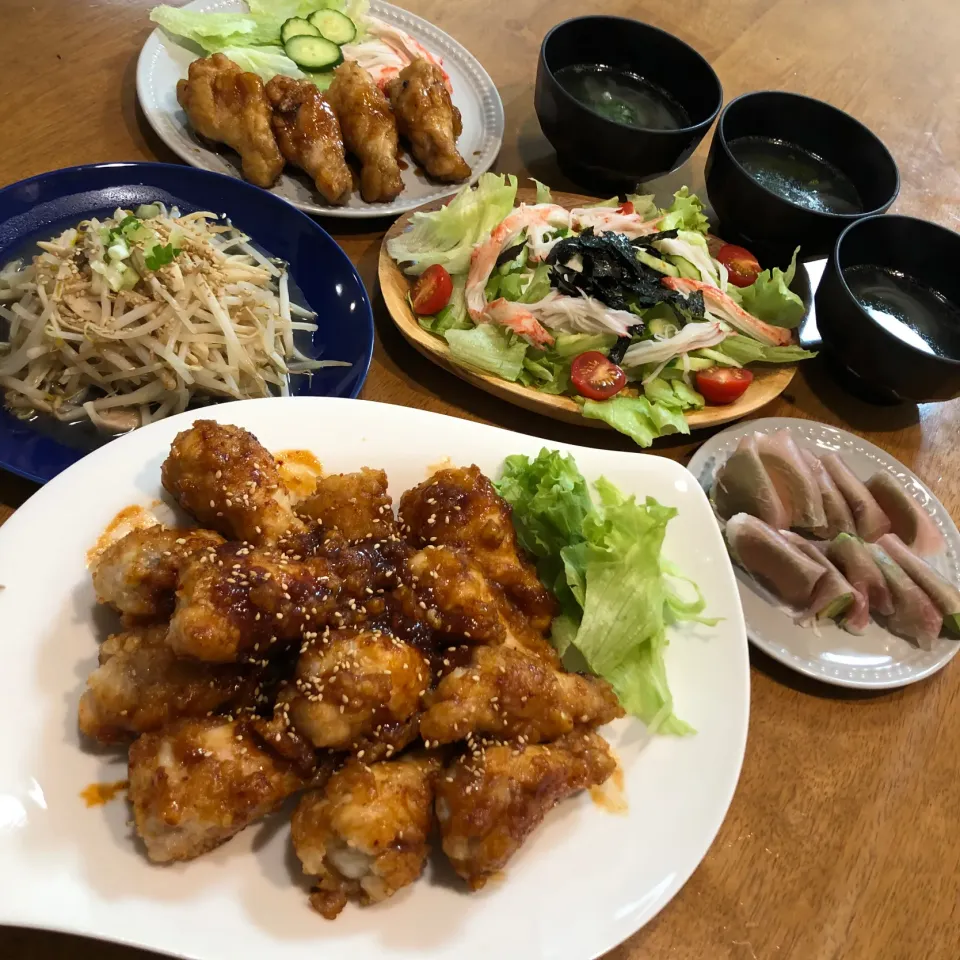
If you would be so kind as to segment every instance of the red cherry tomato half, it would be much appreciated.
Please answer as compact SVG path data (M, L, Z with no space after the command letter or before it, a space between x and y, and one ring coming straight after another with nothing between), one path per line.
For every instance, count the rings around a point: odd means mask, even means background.
M747 369L716 366L696 373L696 385L698 390L704 397L708 403L717 405L730 404L741 397L754 379L753 373Z
M608 359L605 355L598 351L589 351L575 357L571 365L571 380L575 388L582 396L592 400L605 400L617 394L626 384L626 374L622 368Z
M754 282L761 271L760 265L756 258L746 249L737 245L726 243L719 248L715 258L727 268L730 282L739 287L749 286Z
M419 315L426 316L435 314L448 304L452 293L453 287L451 276L443 266L436 264L427 268L414 285L411 294L414 311Z
M618 212L625 215L631 215L635 213L635 208L633 203L629 201L620 204L618 208Z

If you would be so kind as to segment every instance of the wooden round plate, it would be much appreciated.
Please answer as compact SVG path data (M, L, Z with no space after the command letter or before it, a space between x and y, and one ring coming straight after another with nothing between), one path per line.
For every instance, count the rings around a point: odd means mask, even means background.
M410 223L412 212L399 217L386 234L380 250L378 273L383 297L391 317L403 336L424 356L475 386L521 407L562 421L601 428L612 429L604 422L583 417L576 402L569 397L546 395L535 390L459 364L453 361L445 340L421 328L407 301L410 282L399 266L387 253L387 241L401 234ZM796 372L796 364L784 365L759 364L751 368L755 379L742 397L733 404L705 408L687 414L686 419L691 429L710 427L737 420L750 415L774 399L786 389ZM554 191L554 201L561 205L571 207L591 202L594 198ZM533 189L521 187L518 191L518 200L534 202ZM427 211L438 209L443 201L426 205L420 210Z

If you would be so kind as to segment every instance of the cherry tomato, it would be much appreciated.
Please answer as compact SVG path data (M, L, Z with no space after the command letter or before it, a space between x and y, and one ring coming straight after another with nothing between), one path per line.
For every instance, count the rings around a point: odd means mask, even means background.
M720 248L715 258L727 268L730 282L739 287L749 286L754 282L761 271L760 265L756 258L746 249L737 245L725 243Z
M436 264L427 268L414 285L411 294L414 312L422 316L428 316L436 313L448 304L452 293L453 287L451 276L443 266Z
M697 372L696 377L696 383L697 389L709 403L718 405L729 404L740 398L747 389L754 378L753 373L747 369L717 366Z
M633 203L629 201L625 201L627 202L621 203L617 210L618 213L626 215L631 215L635 213L635 208Z
M575 357L571 365L571 379L574 387L583 396L592 400L605 400L617 394L626 384L626 374L622 368L608 359L605 355L598 351L589 351Z

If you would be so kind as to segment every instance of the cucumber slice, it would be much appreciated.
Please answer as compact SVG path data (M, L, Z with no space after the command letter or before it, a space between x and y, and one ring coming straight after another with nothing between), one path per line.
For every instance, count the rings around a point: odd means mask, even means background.
M299 35L293 37L284 44L285 54L302 69L308 71L323 71L331 69L339 65L343 60L343 56L339 46L331 41L321 36L311 36Z
M331 9L322 9L314 12L308 18L309 22L318 30L321 36L339 45L343 45L352 41L356 38L357 32L356 26L352 20L340 11Z
M312 24L306 19L298 17L293 17L288 19L282 24L280 32L281 42L285 44L289 40L293 37L302 35L311 36L319 36L320 32L317 27Z

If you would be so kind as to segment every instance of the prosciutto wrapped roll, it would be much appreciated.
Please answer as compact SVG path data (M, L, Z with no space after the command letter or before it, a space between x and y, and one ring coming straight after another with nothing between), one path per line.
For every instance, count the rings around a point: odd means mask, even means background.
M893 599L894 611L887 619L888 628L899 635L914 640L921 649L931 650L940 632L942 625L942 615L926 594L888 554L878 544L870 543L868 549L887 582Z
M927 595L942 614L945 626L954 634L960 633L960 591L956 586L945 579L927 563L918 556L895 533L883 535L877 543L907 574Z
M801 454L812 475L816 481L821 494L826 521L824 527L815 529L813 533L830 540L840 533L855 534L856 530L854 518L840 490L819 458L809 450L802 449Z
M923 508L900 484L891 474L885 471L880 471L872 476L866 483L867 488L889 520L892 533L916 554L923 556L932 556L946 549L943 535L931 517Z
M790 517L790 522L784 526L812 529L823 528L827 523L820 489L789 430L782 429L769 436L761 435L757 442L757 448L762 462L780 498Z
M846 534L841 534L827 544L827 558L837 566L854 588L866 596L871 610L885 616L891 615L894 609L892 597L886 581L863 541L856 537Z
M718 513L723 519L728 519L739 513L755 516L776 530L790 525L790 517L761 460L758 450L758 434L749 434L741 438L735 451L717 473L711 496Z
M821 461L845 499L853 515L858 535L868 542L874 542L881 536L890 531L890 521L868 489L853 473L842 459L835 453L830 453L820 457Z

